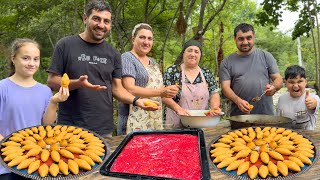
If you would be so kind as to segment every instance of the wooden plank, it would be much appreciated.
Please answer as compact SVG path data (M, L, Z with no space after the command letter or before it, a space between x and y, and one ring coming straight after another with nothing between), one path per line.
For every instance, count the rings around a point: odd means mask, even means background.
M230 131L230 125L229 121L224 120L226 121L221 121L218 126L211 128L204 128L205 139L207 147L208 148L210 142L211 142L222 134L226 133L226 132ZM320 177L320 161L319 161L315 164L308 170L304 173L294 179L307 179L305 180L319 179ZM320 145L320 129L316 129L315 131L301 130L297 132L301 132L311 138L317 147L320 148L319 143ZM125 137L126 136L117 136L110 138L106 138L106 140L112 152L115 150ZM223 180L234 179L217 170L210 165L211 178L214 179ZM87 176L80 178L81 179L93 179L97 180L104 179L121 179L119 178L118 178L103 176L97 171ZM319 156L319 152L317 152L318 154Z

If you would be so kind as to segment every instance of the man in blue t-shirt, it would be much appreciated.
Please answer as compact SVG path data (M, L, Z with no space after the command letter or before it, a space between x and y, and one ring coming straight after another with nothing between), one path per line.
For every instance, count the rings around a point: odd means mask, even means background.
M109 34L111 26L111 9L109 5L103 1L90 1L85 8L85 13L83 17L83 21L85 25L85 30L81 34L65 37L58 41L54 50L51 64L48 70L49 75L47 83L53 90L57 90L60 86L61 81L61 77L64 73L68 74L71 80L69 87L70 91L70 98L65 102L59 104L58 119L58 124L74 125L86 128L95 132L105 137L111 137L114 130L113 115L113 96L117 99L126 103L136 105L147 110L157 110L161 107L147 107L142 103L146 100L134 96L124 89L121 83L121 56L118 51L105 41L106 36Z
M231 110L230 115L255 114L267 114L272 115L274 114L274 110L272 97L282 86L283 81L278 69L276 61L271 53L255 48L254 49L255 34L253 26L248 24L242 23L237 26L234 30L234 40L238 49L237 51L223 60L220 66L220 80L223 94L232 101ZM265 94L260 101L256 102L252 100L254 97L259 96L265 92ZM255 105L253 109L249 108L249 104Z

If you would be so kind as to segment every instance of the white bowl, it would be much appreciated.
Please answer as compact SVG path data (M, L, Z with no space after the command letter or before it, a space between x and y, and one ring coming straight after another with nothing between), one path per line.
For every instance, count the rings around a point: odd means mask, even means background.
M221 115L213 116L207 116L204 114L210 111L208 110L188 110L188 112L192 115L190 116L186 116L182 115L180 116L181 122L184 127L191 128L203 128L216 126L219 123L221 116L225 113L221 112Z

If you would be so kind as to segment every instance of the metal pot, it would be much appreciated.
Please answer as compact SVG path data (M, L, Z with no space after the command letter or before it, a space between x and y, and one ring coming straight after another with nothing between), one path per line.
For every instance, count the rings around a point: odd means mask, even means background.
M260 126L268 126L275 127L273 126L280 127L291 128L292 124L292 120L289 118L280 116L266 115L257 114L253 114L251 115L242 115L232 116L225 118L228 120L230 120L231 129L238 129L243 127Z

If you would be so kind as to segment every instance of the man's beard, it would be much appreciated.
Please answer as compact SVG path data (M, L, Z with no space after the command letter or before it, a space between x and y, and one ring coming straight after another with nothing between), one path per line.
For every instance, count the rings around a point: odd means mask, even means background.
M241 47L243 46L238 47L238 50L241 52L250 52L252 49L254 47L249 45L245 48Z
M98 36L95 34L95 30L99 28L97 27L96 27L90 31L93 32L91 34L91 38L96 41L100 41L106 38L110 33L111 32L106 29L102 30L103 33L104 31L104 35L100 36Z

